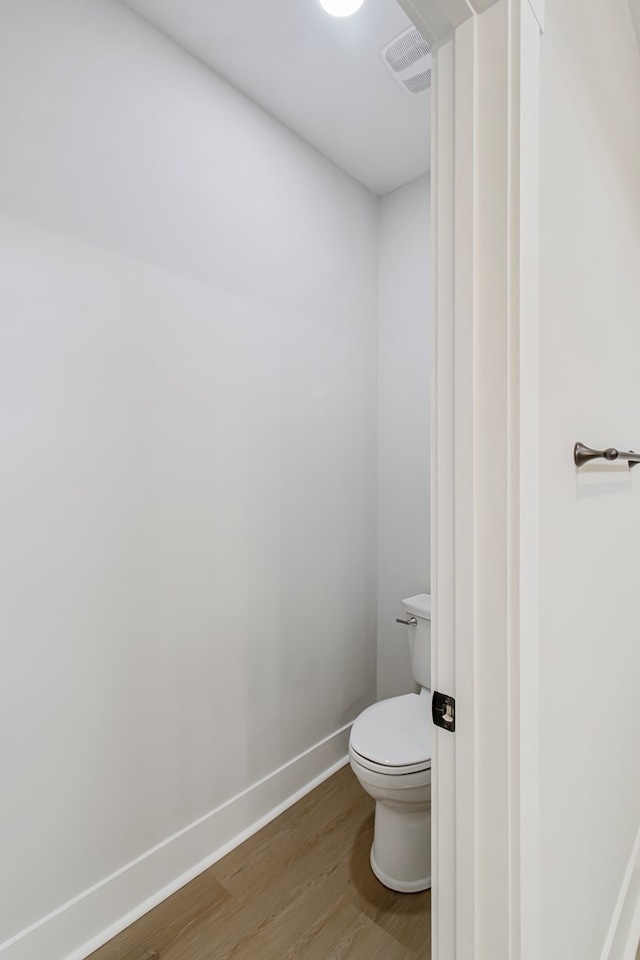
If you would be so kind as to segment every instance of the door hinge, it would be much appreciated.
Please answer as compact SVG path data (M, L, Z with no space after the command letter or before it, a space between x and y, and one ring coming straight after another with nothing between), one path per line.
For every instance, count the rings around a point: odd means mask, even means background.
M433 723L437 726L450 732L455 732L456 718L456 703L453 697L434 691L432 702L432 713Z

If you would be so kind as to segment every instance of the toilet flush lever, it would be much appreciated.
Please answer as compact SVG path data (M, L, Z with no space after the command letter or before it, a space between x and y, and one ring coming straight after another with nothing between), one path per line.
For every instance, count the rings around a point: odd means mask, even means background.
M396 623L412 626L417 625L417 620L415 617L411 617L408 619L404 619L396 618Z

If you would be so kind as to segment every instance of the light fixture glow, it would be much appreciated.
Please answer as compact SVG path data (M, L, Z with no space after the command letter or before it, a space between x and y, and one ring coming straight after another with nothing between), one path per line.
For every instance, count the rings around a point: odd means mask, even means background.
M320 4L326 12L335 17L346 17L355 13L362 5L365 0L319 0Z

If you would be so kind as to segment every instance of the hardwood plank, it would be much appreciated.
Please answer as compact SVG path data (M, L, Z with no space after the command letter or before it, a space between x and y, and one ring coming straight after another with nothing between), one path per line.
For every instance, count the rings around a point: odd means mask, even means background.
M197 927L203 918L215 918L231 899L225 888L207 870L124 930L121 934L91 954L89 960L150 960L155 957L164 957L173 945L181 941L190 928Z
M290 811L284 815L292 828L288 835L279 834L280 844L263 846L264 839L259 833L210 870L221 880L229 881L233 896L223 914L203 921L163 956L163 960L198 960L210 957L215 960L280 958L295 941L320 919L325 923L343 896L352 897L349 881L351 843L363 818L362 799L357 796L357 802L342 810L338 804L325 816L322 831L315 829L312 821L303 820L308 831L295 831L296 813ZM200 954L201 943L206 943L206 951ZM267 857L256 855L266 850Z
M412 960L412 955L395 939L383 930L351 904L344 904L336 912L329 923L320 928L315 934L300 941L284 956L284 960L345 960Z
M238 917L240 925L230 923L226 929L217 930L215 948L211 954L211 960L279 960L286 955L297 958L304 958L306 941L329 926L335 936L333 917L336 911L336 904L341 898L337 897L335 885L325 878L318 883L315 878L311 878L304 889L298 888L287 901L277 900L273 912L263 912L264 901L259 899L243 906Z
M289 871L316 852L321 860L333 855L333 850L324 850L328 840L330 848L334 846L338 832L346 845L350 846L351 839L368 804L363 802L363 792L349 767L345 767L264 828L233 851L212 868L217 879L231 892L247 899L260 891L265 883L280 879L283 871Z
M91 956L91 960L327 960L427 960L430 956L430 895L401 895L385 889L372 874L368 860L373 831L373 801L366 795L347 766L195 880Z

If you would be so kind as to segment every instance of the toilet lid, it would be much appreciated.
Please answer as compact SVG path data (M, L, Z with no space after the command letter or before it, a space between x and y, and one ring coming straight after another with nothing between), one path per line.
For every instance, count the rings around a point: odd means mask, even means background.
M350 746L359 755L375 763L388 767L413 767L420 765L429 766L431 759L431 719L429 711L430 700L428 696L410 694L381 701L367 708L354 722L350 738Z

